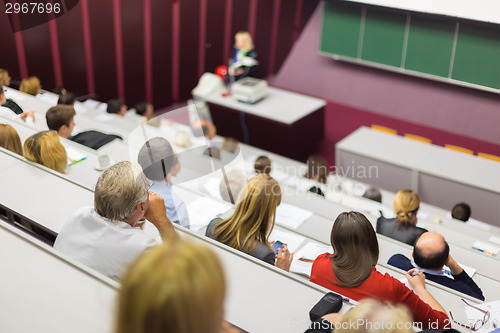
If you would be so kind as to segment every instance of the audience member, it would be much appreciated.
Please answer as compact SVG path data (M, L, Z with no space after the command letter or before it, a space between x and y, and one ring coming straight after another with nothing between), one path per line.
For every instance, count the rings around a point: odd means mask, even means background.
M206 236L217 240L229 246L266 262L284 270L288 271L290 267L293 256L288 250L286 244L282 249L278 249L278 253L276 257L268 238L274 227L275 223L276 209L281 201L281 189L278 183L271 177L265 174L259 174L248 181L247 185L240 193L238 198L236 208L232 216L227 219L215 218L209 224L206 231Z
M364 299L359 304L352 308L345 314L334 313L327 315L311 324L309 329L304 333L329 333L333 332L338 333L413 333L420 330L418 326L414 324L411 313L406 306L399 304L393 304L372 299ZM440 333L459 333L447 323L447 329L441 330L435 330L429 329L423 330L420 332L429 333L433 332Z
M320 183L325 184L327 183L328 170L326 162L322 156L318 155L311 155L308 159L306 163L307 171L304 177L308 178ZM312 186L309 191L317 194L323 196L325 196L323 192L319 186Z
M7 124L0 124L0 146L10 151L22 156L23 154L22 146L21 141L18 134L15 129L11 126Z
M233 154L237 152L238 151L239 143L236 139L229 137L225 137L224 140L222 144L222 151L225 151Z
M142 230L142 221L146 219L155 225L161 237L164 242L177 238L175 231L166 215L163 199L158 195L147 190L150 185L143 173L139 164L126 161L115 164L104 171L99 178L96 185L94 195L94 207L84 207L78 210L63 226L54 244L55 249L72 258L112 278L117 279L121 278L127 267L146 249L162 242L150 236Z
M468 221L471 215L471 210L470 206L466 203L457 203L453 208L451 212L452 217L455 219L460 220L464 222Z
M71 137L75 124L74 117L76 113L73 107L69 105L58 104L57 106L54 106L48 109L46 113L46 119L47 125L50 130L56 131L59 136L67 139Z
M141 116L145 117L146 120L149 120L153 118L154 114L154 107L152 104L145 101L144 101L137 103L135 106L136 113Z
M114 114L121 116L125 115L127 111L127 107L121 99L112 99L107 102L107 113Z
M68 105L72 106L74 105L76 101L76 97L74 93L68 92L69 93L62 94L59 96L57 104L64 105Z
M53 93L58 95L63 96L67 94L67 90L63 87L61 86L57 86L59 87L55 87L52 91ZM58 104L60 104L59 102Z
M198 243L193 243L182 241L168 243L150 250L141 255L131 266L123 277L122 284L118 299L118 306L115 333L234 333L238 331L230 327L228 323L223 321L223 304L225 293L225 278L221 263L213 250Z
M370 187L364 192L363 197L377 202L382 203L382 195L380 191L376 188L374 187Z
M173 165L168 175L167 180L167 181L169 185L172 185L172 177L176 177L180 171L181 169L180 163L177 153L176 155L174 151L174 160Z
M67 168L68 162L66 152L64 146L62 145L56 132L52 131L41 131L27 138L23 146L23 154L25 158L32 161L45 166L60 173L65 173Z
M257 174L266 173L264 174L270 175L270 174L272 170L271 161L267 156L263 155L260 155L255 161L254 165L254 169Z
M35 96L38 95L41 91L41 86L42 88L40 81L37 76L33 76L22 80L21 83L19 91Z
M227 178L223 177L220 182L219 188L221 196L225 201L235 204L239 194L246 184L247 180L244 174L240 170L234 169L227 173Z
M420 205L420 198L418 194L411 190L400 190L396 195L393 204L393 209L396 215L396 218L387 219L383 215L377 219L377 233L379 233L397 240L413 246L417 238L427 230L416 226L418 221L417 216Z
M18 116L20 119L25 120L29 117L34 118L34 111L24 112L19 106L19 105L12 100L6 98L4 89L2 84L0 86L0 116L4 116L8 118L12 119Z
M434 232L427 232L422 234L415 244L412 255L413 261L401 254L394 254L387 263L406 271L415 268L422 270L426 275L426 279L430 280L445 286L466 294L484 301L484 297L481 290L473 280L454 259L449 253L449 246L444 237L438 233ZM445 265L448 266L451 272L451 277L447 270L443 270Z
M214 146L210 147L208 147L204 152L203 154L208 156L212 158L214 158L220 160L221 158L221 152L219 148Z
M210 140L212 140L216 135L216 128L214 124L203 119L200 120L195 122L192 126L193 133L196 137L200 137L204 136Z
M6 86L10 86L11 82L11 78L8 71L6 69L0 68L0 85Z
M179 224L187 228L190 228L189 218L186 206L183 200L176 195L167 181L175 161L175 155L169 142L165 138L156 137L146 142L139 151L138 161L141 166L146 177L154 182L150 190L163 198L165 205L168 218L174 223Z
M333 225L330 237L334 255L326 253L317 257L312 266L310 281L316 283L337 293L358 301L365 298L374 297L383 301L389 301L395 303L403 303L412 311L415 321L423 323L423 327L428 327L431 322L443 328L448 319L444 309L431 295L425 288L425 275L418 272L417 268L407 271L406 277L413 290L408 289L403 283L387 274L383 275L375 269L379 256L379 248L376 234L371 224L365 216L358 212L344 212L339 215Z

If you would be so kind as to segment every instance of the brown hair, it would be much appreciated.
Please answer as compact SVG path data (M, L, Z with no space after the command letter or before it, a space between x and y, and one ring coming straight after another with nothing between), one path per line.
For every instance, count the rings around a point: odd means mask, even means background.
M76 113L73 107L68 105L57 105L48 109L46 115L46 119L48 128L52 130L57 131L64 125L68 127L70 126L71 120L75 117Z
M2 68L0 68L0 84L2 85L6 85L7 78L9 77L9 74L7 70Z
M22 145L18 134L15 129L11 126L7 124L0 124L0 146L6 149L22 156L23 154Z
M325 184L328 175L326 162L322 156L318 155L311 155L306 162L307 166L307 171L304 177L315 180L321 183Z
M33 76L22 80L19 91L35 96L40 92L41 86L40 80L35 76Z
M332 269L338 281L337 285L350 288L358 287L370 276L372 269L377 263L379 255L379 248L376 234L370 221L361 213L352 211L339 214L333 225L330 238L334 253L331 257L332 261Z
M65 173L67 166L67 157L65 149L61 143L57 134L53 131L41 131L27 138L23 147L23 155L27 159L45 166L61 173Z
M259 174L262 173L268 174L272 171L271 162L271 161L267 156L261 155L256 160L254 164L254 168L255 172Z
M400 190L396 195L393 204L393 209L395 213L398 224L398 229L403 226L413 224L414 218L415 218L419 208L421 199L417 193L411 190L406 189L404 190Z
M218 240L238 250L248 253L252 252L257 246L259 242L269 247L268 237L274 227L275 223L276 208L281 203L281 189L277 181L266 174L259 174L249 180L247 184L240 193L238 199L238 204L232 216L226 220L220 221L214 229L212 234L217 235Z

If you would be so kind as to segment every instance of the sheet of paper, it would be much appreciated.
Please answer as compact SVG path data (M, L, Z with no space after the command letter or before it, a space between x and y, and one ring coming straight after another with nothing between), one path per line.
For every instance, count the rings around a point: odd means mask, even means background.
M222 200L222 198L220 192L220 179L213 177L212 177L206 181L202 186L202 191L205 192L211 196L220 200Z
M319 183L309 179L303 177L299 177L291 176L283 181L283 184L292 187L296 188L301 191L307 191L312 187L316 186L321 188L324 193L326 190L323 185Z
M493 236L489 236L491 237L487 240L490 242L495 243L500 245L500 237Z
M356 198L354 199L361 200L364 202L359 210L363 213L369 214L375 216L380 216L380 212L381 210L385 218L391 218L395 217L395 215L393 211L379 203L372 200L369 201L365 199L366 200L358 199L360 198ZM344 199L341 203L345 205L345 200ZM356 207L348 206L351 208L356 209Z
M282 202L277 208L276 215L276 223L282 226L294 229L298 228L300 225L313 215L312 212L295 206L288 204Z
M466 222L469 225L488 231L491 230L491 225L487 224L488 223L481 222L475 219L471 218Z
M472 244L472 248L477 250L480 252L487 254L491 256L495 256L500 252L500 248L497 247L481 241L475 241L473 245Z
M484 324L482 328L475 332L478 333L484 333L491 332L500 328L500 300L490 302L481 304L475 304L474 306L483 310L489 311L490 315L490 319ZM466 313L469 320L469 325L481 320L484 318L484 313L464 304Z
M332 253L333 249L329 246L315 242L308 242L294 254L294 258L291 265L290 271L296 273L310 277L311 273L312 265L313 261L321 254L328 252L328 253Z
M286 244L290 252L295 252L298 247L304 242L306 238L302 236L296 234L285 230L278 227L275 227L271 233L268 239L271 241L275 241L278 240Z
M188 212L190 221L190 228L195 231L198 231L206 227L212 219L216 218L217 216L226 212L231 209L231 205L222 203L213 199L206 197L201 197L196 199L187 205Z
M85 154L73 148L68 145L63 145L66 151L68 162L68 166L70 166L86 159L87 157Z

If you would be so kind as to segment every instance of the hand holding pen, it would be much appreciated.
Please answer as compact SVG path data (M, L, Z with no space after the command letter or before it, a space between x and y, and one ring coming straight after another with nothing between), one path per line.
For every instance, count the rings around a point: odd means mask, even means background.
M416 269L418 268L414 268L410 270L405 274L405 275L411 287L417 292L421 290L425 290L425 275L422 270Z

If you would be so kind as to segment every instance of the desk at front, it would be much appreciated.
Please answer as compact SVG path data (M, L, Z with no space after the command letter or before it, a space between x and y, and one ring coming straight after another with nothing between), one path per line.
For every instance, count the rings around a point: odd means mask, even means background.
M215 124L220 135L227 137L233 137L242 142L299 160L305 160L314 150L317 143L324 138L324 107L327 103L323 100L279 89L269 86L267 96L255 104L246 104L235 100L231 97L222 97L223 90L214 93L206 98Z

